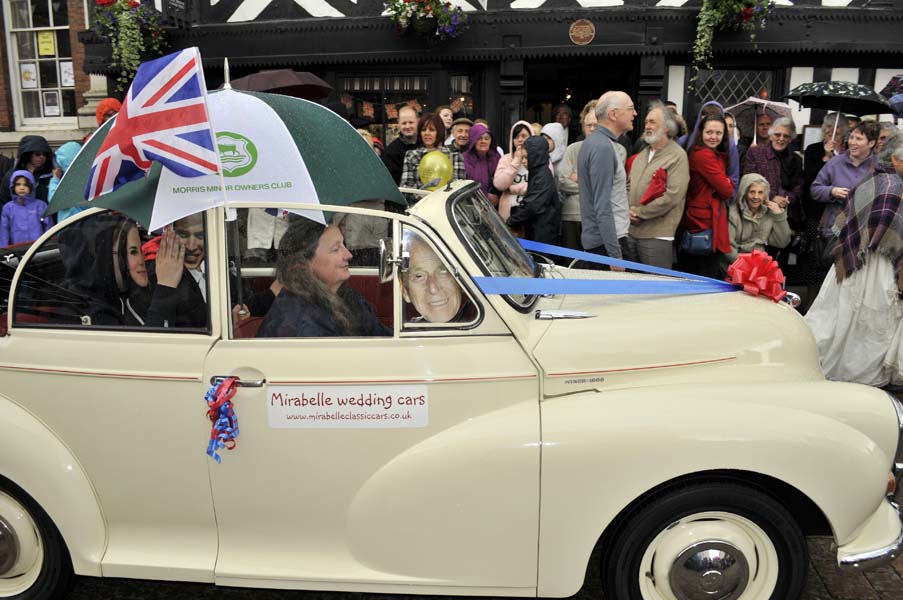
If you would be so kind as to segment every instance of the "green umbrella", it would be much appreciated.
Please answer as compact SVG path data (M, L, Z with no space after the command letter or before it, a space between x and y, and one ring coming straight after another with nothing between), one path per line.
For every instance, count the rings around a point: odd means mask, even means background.
M54 196L48 213L77 206L98 206L121 211L152 230L183 216L225 203L252 202L264 207L276 202L295 201L300 203L346 205L363 200L384 200L407 206L393 179L371 147L347 122L325 107L306 100L273 94L229 90L212 91L208 96L208 106L223 168L223 175L182 178L154 163L146 178L126 184L90 202L83 201L93 161L111 126L107 124L94 135L71 164ZM222 181L227 187L223 195Z

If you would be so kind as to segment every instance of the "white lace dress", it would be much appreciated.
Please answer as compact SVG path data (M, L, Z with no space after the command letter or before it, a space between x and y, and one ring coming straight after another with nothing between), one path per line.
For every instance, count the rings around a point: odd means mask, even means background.
M840 283L836 282L835 267L831 267L816 299L805 317L815 339L822 369L827 379L877 386L903 383L903 301L899 300L893 264L886 257L871 253L862 267Z

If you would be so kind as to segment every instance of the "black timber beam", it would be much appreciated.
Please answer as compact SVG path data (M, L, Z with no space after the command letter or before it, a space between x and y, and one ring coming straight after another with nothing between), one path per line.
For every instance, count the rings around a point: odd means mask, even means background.
M688 64L693 41L698 8L644 9L624 7L592 9L516 10L470 13L470 28L456 39L441 42L409 35L398 36L388 17L358 17L198 25L166 32L172 49L199 46L207 68L221 69L225 57L233 66L250 68L309 67L349 64L438 63L473 61L511 61L548 58L666 55L670 64ZM840 66L848 59L858 64L866 56L870 67L894 66L903 52L903 10L883 8L877 9L780 7L765 29L757 31L754 43L745 32L717 31L713 47L717 65L756 61L773 66L823 64L826 59ZM86 31L80 36L86 48L85 72L109 74L110 46ZM584 47L572 44L567 34L571 22L583 18L590 19L596 27L596 38ZM507 43L516 37L518 44Z

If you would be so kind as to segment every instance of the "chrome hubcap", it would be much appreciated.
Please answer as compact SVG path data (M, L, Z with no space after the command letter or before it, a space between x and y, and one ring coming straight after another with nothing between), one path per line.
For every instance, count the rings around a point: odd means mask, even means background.
M0 490L0 598L17 597L31 588L40 575L44 554L43 547L36 524L24 506L11 496Z
M703 511L683 517L665 527L650 541L640 560L638 576L642 600L758 600L770 598L776 587L779 568L779 561L777 551L771 539L761 527L746 517L725 511Z
M746 558L739 549L728 543L713 540L695 543L684 550L673 563L669 577L671 589L679 600L736 600L746 588L749 578L749 568Z
M4 576L8 572L9 572L16 563L19 555L19 544L15 532L9 524L0 517L0 577Z

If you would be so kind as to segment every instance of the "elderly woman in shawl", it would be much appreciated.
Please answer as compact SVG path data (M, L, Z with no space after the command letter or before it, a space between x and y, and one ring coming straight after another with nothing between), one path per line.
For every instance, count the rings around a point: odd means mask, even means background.
M903 134L898 133L888 139L872 174L861 181L849 195L844 208L834 223L834 231L838 237L833 253L835 263L830 269L819 294L805 318L815 337L822 369L828 379L880 386L903 383L903 268L903 211L900 206L903 193Z

